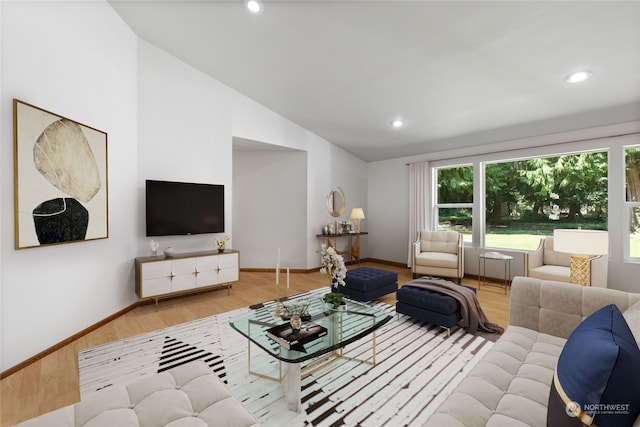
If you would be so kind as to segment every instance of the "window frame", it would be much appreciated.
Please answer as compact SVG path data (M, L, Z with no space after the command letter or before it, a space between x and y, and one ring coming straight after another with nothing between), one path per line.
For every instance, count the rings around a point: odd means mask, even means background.
M483 243L481 247L507 251L527 251L534 250L535 247L529 249L498 246L487 246L487 232L489 229L487 222L487 196L486 192L487 184L487 167L491 165L502 164L508 164L518 162L522 162L533 159L543 159L557 157L562 157L577 156L585 154L591 154L604 153L607 158L607 177L608 179L612 153L608 148L602 147L569 151L565 150L541 154L521 156L496 160L488 160L480 161L480 165L482 169L482 175L477 178L481 180L481 185L483 190L481 196L481 209L480 213L482 222L481 238ZM609 204L607 200L607 215L609 210ZM609 188L607 186L607 199L608 199ZM609 222L607 220L607 231Z
M445 169L449 169L465 167L471 167L473 176L472 187L472 197L474 201L476 198L476 167L475 163L465 162L446 166L432 167L432 189L433 199L431 204L432 206L431 225L433 230L439 230L439 209L471 209L471 216L472 220L471 225L471 240L469 241L463 239L463 245L472 245L474 240L475 233L474 233L476 217L474 214L474 202L444 203L438 203L438 170Z
M428 190L431 194L428 199L431 205L426 207L428 212L434 212L437 184L437 176L433 171L438 168L472 164L474 169L473 248L485 249L484 231L485 211L484 178L479 177L484 175L484 164L530 158L603 151L608 153L608 227L610 246L610 258L632 263L639 263L640 259L628 257L628 245L627 238L629 234L622 230L625 214L620 209L625 201L624 192L624 147L640 145L640 134L637 127L617 127L600 129L596 132L587 130L536 138L489 143L475 149L435 153L428 159L432 180ZM436 227L435 221L432 217L429 222Z
M625 188L627 183L626 173L623 173L623 178L622 182L623 188L623 225L622 230L623 234L622 238L623 242L623 252L624 260L628 262L640 263L640 256L635 257L631 255L631 232L628 225L630 224L632 212L633 209L640 209L640 200L636 201L627 201ZM640 149L640 144L633 144L631 145L626 145L622 147L622 163L623 167L622 170L625 171L627 158L626 159L627 150L634 148Z

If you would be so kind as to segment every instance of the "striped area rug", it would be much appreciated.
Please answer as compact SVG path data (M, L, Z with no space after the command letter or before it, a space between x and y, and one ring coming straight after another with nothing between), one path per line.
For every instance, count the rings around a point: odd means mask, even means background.
M247 308L232 311L95 347L79 352L80 392L83 399L93 396L104 388L122 385L141 377L159 372L189 361L202 359L221 377L230 389L257 418L263 427L358 426L420 426L466 374L492 346L493 342L482 337L468 334L461 329L454 330L450 336L440 327L417 321L404 315L396 315L394 306L379 302L371 302L374 306L393 315L393 319L376 331L376 366L340 359L304 378L302 384L302 413L287 411L280 384L248 373L248 341L230 327L230 320L251 310ZM251 346L252 370L278 375L278 362L260 349ZM344 349L346 356L366 358L371 354L371 337L366 337ZM301 294L308 298L318 297L327 292L328 288Z

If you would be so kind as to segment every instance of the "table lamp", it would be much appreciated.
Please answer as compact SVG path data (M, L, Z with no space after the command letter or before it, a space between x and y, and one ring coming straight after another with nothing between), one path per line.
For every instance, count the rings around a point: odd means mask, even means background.
M590 286L590 268L589 257L595 255L604 255L608 254L608 231L575 229L554 229L554 250L558 252L571 253L570 272L570 283L586 286Z
M351 220L355 220L355 231L356 233L360 233L360 220L365 219L365 216L362 208L353 208L351 212L350 217Z

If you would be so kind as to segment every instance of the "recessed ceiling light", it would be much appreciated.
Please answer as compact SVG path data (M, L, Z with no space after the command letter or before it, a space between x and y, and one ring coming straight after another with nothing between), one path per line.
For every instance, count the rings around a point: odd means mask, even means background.
M405 125L404 121L399 119L397 119L391 122L391 126L395 128L399 128Z
M246 6L249 11L254 14L257 14L261 12L263 8L262 3L258 0L248 0L244 2Z
M576 83L584 81L590 78L592 74L590 71L586 70L582 70L573 73L567 76L565 80L569 83Z

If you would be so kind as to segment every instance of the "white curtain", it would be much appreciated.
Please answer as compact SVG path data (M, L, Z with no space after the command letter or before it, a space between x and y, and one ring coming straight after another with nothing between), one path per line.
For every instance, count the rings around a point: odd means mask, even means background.
M418 232L427 228L428 220L428 208L429 178L429 169L428 162L413 164L409 164L409 243L408 260L407 265L412 268L412 253L411 248L418 235Z

